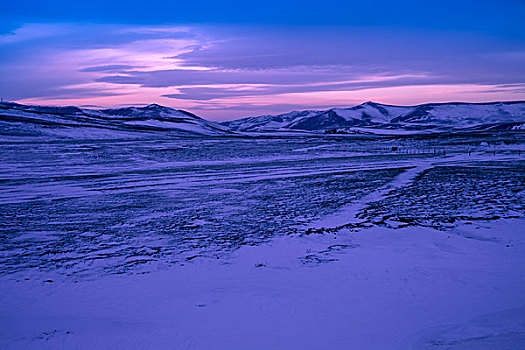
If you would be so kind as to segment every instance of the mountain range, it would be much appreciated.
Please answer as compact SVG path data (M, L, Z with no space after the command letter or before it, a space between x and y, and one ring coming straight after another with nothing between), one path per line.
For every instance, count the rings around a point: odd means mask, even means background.
M203 119L189 112L153 104L143 107L129 107L114 109L105 109L97 110L74 107L61 107L31 106L8 102L1 102L0 107L0 135L19 136L25 135L30 136L52 135L61 137L107 138L132 137L163 133L180 136L193 136L204 135L211 136L232 134L227 127L214 122Z
M250 132L264 132L280 130L296 130L323 131L329 133L359 133L392 134L420 132L440 132L460 130L520 129L525 122L525 101L520 101L510 102L476 103L432 103L413 106L397 106L368 102L349 108L333 108L328 110L316 111L312 110L298 111L277 115L269 115L241 119L222 123L233 131Z
M153 104L142 107L128 107L113 109L88 109L76 107L60 107L32 106L9 102L0 102L0 135L9 137L24 136L51 136L73 138L122 138L163 134L170 136L239 136L285 134L366 134L389 135L467 131L525 130L525 101L513 102L469 103L432 103L413 106L397 106L368 102L349 108L334 108L326 110L312 110L298 111L277 115L267 115L240 119L220 123L206 120L186 111Z

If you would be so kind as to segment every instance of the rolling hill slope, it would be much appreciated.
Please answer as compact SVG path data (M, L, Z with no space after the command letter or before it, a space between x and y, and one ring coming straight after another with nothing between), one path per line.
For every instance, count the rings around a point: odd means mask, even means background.
M154 104L143 107L130 107L114 109L93 110L74 107L58 107L30 106L5 102L0 104L0 134L7 136L48 136L78 138L115 138L153 134L163 134L177 136L217 136L230 134L228 128L217 123L205 120L191 113Z
M471 103L433 103L414 106L397 106L368 102L349 108L335 108L323 111L299 111L278 115L246 118L222 123L226 126L236 131L263 132L283 130L301 130L331 132L384 133L434 131L473 130L477 131L495 129L520 129L525 122L525 101L515 102Z

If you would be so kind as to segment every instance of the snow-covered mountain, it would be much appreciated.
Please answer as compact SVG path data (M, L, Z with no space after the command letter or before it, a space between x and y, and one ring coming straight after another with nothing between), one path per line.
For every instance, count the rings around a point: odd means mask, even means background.
M31 106L8 102L0 102L0 136L8 137L19 136L42 136L91 139L166 136L204 136L248 135L266 133L278 133L282 135L301 135L314 133L403 134L426 132L507 130L525 131L525 101L516 102L470 103L436 103L413 106L396 106L367 102L351 108L335 108L323 111L309 110L247 118L220 123L205 120L189 112L153 104L143 107L129 107L114 109L86 109L75 107L59 107Z
M420 131L478 130L501 129L520 129L525 122L525 101L515 102L471 103L433 103L414 106L397 106L368 102L349 108L335 108L323 111L299 111L278 115L269 115L241 119L222 123L233 130L248 132L259 132L293 130L300 130L334 132L379 133L398 133Z
M225 135L230 134L228 128L217 123L205 120L191 113L154 104L143 107L128 107L124 108L95 110L75 107L59 107L31 106L7 102L2 102L0 106L0 134L11 136L24 135L38 136L47 135L66 137L109 138L116 138L130 136L138 136L138 133L146 134L155 133L165 133L169 135L191 136L204 135Z

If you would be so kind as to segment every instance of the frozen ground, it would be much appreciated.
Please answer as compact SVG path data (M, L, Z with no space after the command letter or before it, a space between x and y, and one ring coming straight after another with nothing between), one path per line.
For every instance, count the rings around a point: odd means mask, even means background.
M518 134L481 138L465 137L424 140L364 140L280 139L236 140L191 139L147 141L25 142L0 144L0 348L17 349L169 348L174 349L517 349L525 347L525 214L525 153Z

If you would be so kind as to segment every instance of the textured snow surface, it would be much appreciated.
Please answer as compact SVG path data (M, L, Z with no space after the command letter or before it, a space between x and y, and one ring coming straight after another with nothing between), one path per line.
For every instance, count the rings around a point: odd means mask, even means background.
M190 138L103 140L55 140L37 143L33 137L0 144L0 349L436 349L520 349L525 347L525 147L520 133L501 132L428 138L364 139L281 138L267 139Z
M401 229L375 228L355 233L340 231L337 235L284 237L263 245L243 248L225 259L201 259L178 268L141 275L103 276L89 280L77 281L52 274L25 274L16 279L3 277L0 284L0 347L8 349L133 349L160 348L185 349L489 349L522 349L525 344L525 283L523 272L525 250L522 219L459 227L448 232L416 227Z

